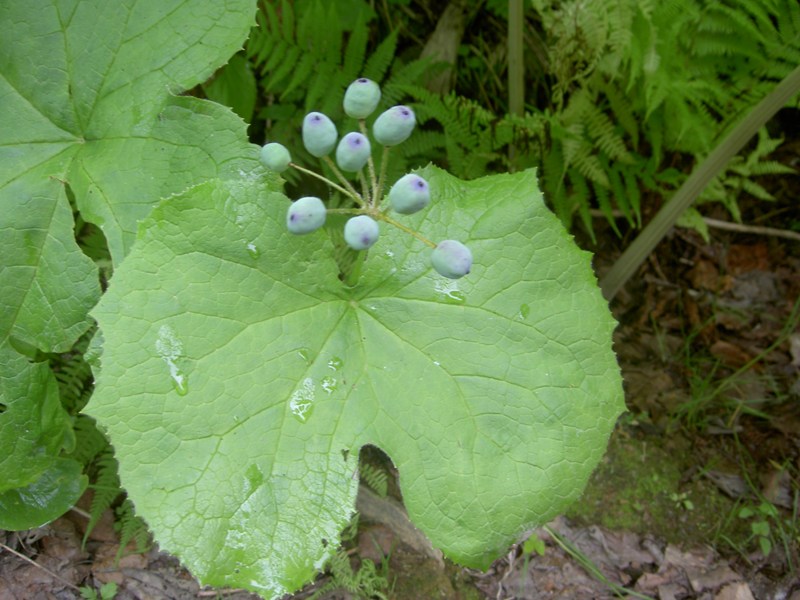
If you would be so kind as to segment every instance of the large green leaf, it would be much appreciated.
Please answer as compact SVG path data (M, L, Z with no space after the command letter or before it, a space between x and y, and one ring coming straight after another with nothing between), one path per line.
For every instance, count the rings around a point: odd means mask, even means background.
M33 363L7 345L0 344L0 364L5 365L7 370L0 379L0 493L13 488L28 486L58 461L57 457L63 448L73 442L70 419L59 402L57 382L46 363Z
M90 325L88 311L100 297L98 269L76 244L70 193L85 219L103 228L115 263L123 258L134 238L138 221L163 197L211 177L239 176L255 164L255 148L247 143L244 124L228 110L208 102L171 95L201 83L241 45L253 20L256 0L121 0L25 0L0 3L0 252L0 381L0 449L8 451L0 459L0 489L17 482L33 483L37 476L58 470L63 432L70 429L66 414L60 407L54 378L45 364L32 362L38 352L65 352Z
M111 435L124 485L162 547L177 554L204 583L245 587L272 598L305 584L334 550L338 533L354 509L358 449L368 443L384 449L398 467L404 501L414 523L455 561L484 568L526 529L550 519L580 494L623 407L620 375L611 346L613 322L591 270L588 255L577 248L542 201L533 171L464 182L432 167L424 171L436 198L428 209L406 220L430 239L454 238L467 243L476 257L472 273L457 282L439 277L429 266L429 248L389 225L371 252L358 286L348 289L338 279L330 242L323 231L296 238L285 231L286 198L258 179L207 182L161 204L143 224L132 252L119 268L107 294L93 312L105 337L96 391L87 409Z
M0 529L11 530L23 530L41 526L60 516L76 503L87 487L88 479L82 472L83 466L77 461L66 458L57 458L32 484L0 493Z

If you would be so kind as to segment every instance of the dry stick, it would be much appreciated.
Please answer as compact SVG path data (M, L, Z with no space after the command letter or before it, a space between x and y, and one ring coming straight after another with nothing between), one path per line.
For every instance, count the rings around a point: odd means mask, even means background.
M703 217L703 221L710 227L724 230L751 234L764 235L776 237L780 237L796 241L800 241L800 233L791 231L762 226L746 225L723 221L706 217Z
M524 13L523 0L509 0L508 9L508 27L507 44L509 113L520 116L524 115L524 50L523 46L524 22ZM512 163L516 153L513 141L509 146L509 158Z
M635 272L641 264L708 184L728 162L733 156L737 154L757 131L761 127L800 90L800 65L777 85L774 90L753 108L745 117L692 173L667 204L662 208L618 260L599 283L605 298L610 301Z
M779 237L796 241L800 241L800 233L787 230L763 226L748 225L719 220L708 217L702 217L703 221L710 227L723 230L756 235L764 235L774 237ZM590 209L590 213L593 217L600 218L605 218L608 216L603 211L596 209ZM615 218L624 218L625 216L623 212L619 210L612 210L610 214Z
M9 552L21 559L42 570L66 586L80 593L80 588L71 583L30 558L22 554L2 543L0 543L0 548Z

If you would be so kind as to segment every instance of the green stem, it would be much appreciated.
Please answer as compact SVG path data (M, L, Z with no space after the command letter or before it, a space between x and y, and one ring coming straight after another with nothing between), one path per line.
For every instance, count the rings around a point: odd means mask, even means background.
M364 209L360 208L328 208L325 212L332 214L364 214Z
M430 247L435 249L437 245L415 231L390 217L382 213L371 213L379 219L391 224L416 238Z
M662 208L621 256L600 282L600 286L606 299L610 302L686 210L729 161L732 157L736 155L759 129L800 90L800 67L798 67L778 84L775 89L753 108L746 116L692 173L667 204Z
M377 188L374 194L374 202L375 206L378 206L381 200L381 196L386 174L390 149L390 147L385 146L383 151L381 163L380 176L378 181Z
M362 187L363 198L364 198L367 205L371 207L372 203L370 196L370 192L368 184L362 169L358 172L358 176Z
M368 251L363 251L357 252L357 256L350 269L344 274L343 283L349 287L355 287L359 281L363 266L366 261Z
M290 166L299 171L323 181L346 196L351 197L355 202L361 206L364 206L364 201L354 190L350 191L340 186L326 177L322 175L291 162Z
M347 179L341 172L333 161L329 156L324 156L322 159L331 169L337 177L349 191L353 196L360 198L359 204L364 205L365 203L363 199L361 199L358 193L352 185Z
M372 189L372 196L376 204L379 200L377 195L378 189L375 166L371 152L368 161L368 167ZM369 137L365 119L359 119L359 127L362 133L365 137Z

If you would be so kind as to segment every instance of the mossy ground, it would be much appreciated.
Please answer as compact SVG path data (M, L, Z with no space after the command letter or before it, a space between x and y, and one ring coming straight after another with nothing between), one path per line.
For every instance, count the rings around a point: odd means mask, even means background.
M724 495L696 469L697 459L689 442L680 435L645 436L632 434L624 426L612 436L607 454L593 475L581 499L568 510L567 516L582 524L598 524L613 530L627 530L644 535L648 534L681 546L694 545L714 545L723 535L737 544L746 544L748 533L746 524L736 517L738 503Z

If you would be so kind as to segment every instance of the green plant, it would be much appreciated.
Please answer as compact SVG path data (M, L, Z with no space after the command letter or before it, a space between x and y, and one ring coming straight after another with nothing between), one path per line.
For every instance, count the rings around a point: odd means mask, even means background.
M98 591L91 587L85 586L81 587L80 590L81 598L88 600L112 600L116 597L117 591L117 584L113 582L107 582L100 587L98 596Z
M737 513L738 518L748 521L751 533L751 538L747 541L756 541L760 550L764 557L768 557L772 551L773 545L770 521L779 518L779 514L775 506L767 502L763 502L754 507L744 506Z
M40 353L64 353L96 322L99 330L83 353L95 376L94 390L84 410L111 442L128 499L117 508L124 515L134 506L162 548L177 555L203 583L244 587L271 598L303 586L336 552L335 540L352 515L357 489L358 450L367 443L384 449L399 469L402 495L411 519L450 557L464 564L484 568L524 531L550 518L579 495L623 407L621 381L610 341L614 325L585 255L544 205L533 170L464 181L432 165L418 171L436 193L436 201L408 218L409 228L428 239L462 239L477 256L469 277L454 281L437 274L422 254L428 250L402 228L387 227L351 283L340 280L342 214L332 213L323 234L296 237L286 230L287 199L277 174L265 170L239 116L212 102L172 93L194 88L241 46L256 8L253 0L189 1L168 10L157 0L131 0L131 14L109 9L99 0L83 0L68 15L61 4L40 0L0 7L0 92L7 111L0 112L0 127L10 132L0 165L0 228L13 234L2 238L4 307L0 342L1 428L3 497L25 498L43 478L59 499L36 518L53 519L82 492L81 463L64 455L74 444L72 418L59 402L57 380ZM70 197L84 221L102 230L114 273L101 295L100 268L76 243ZM0 511L31 524L23 500ZM66 463L71 470L54 482L49 475ZM19 444L19 430L32 434Z
M320 587L310 596L310 600L315 600L332 591L339 590L344 590L366 600L374 599L387 600L385 592L389 589L388 574L388 561L384 561L379 572L374 562L370 560L362 560L360 565L357 569L353 568L348 552L342 547L330 558L326 566L331 578L327 583ZM342 544L357 540L359 518L356 512L342 534Z

